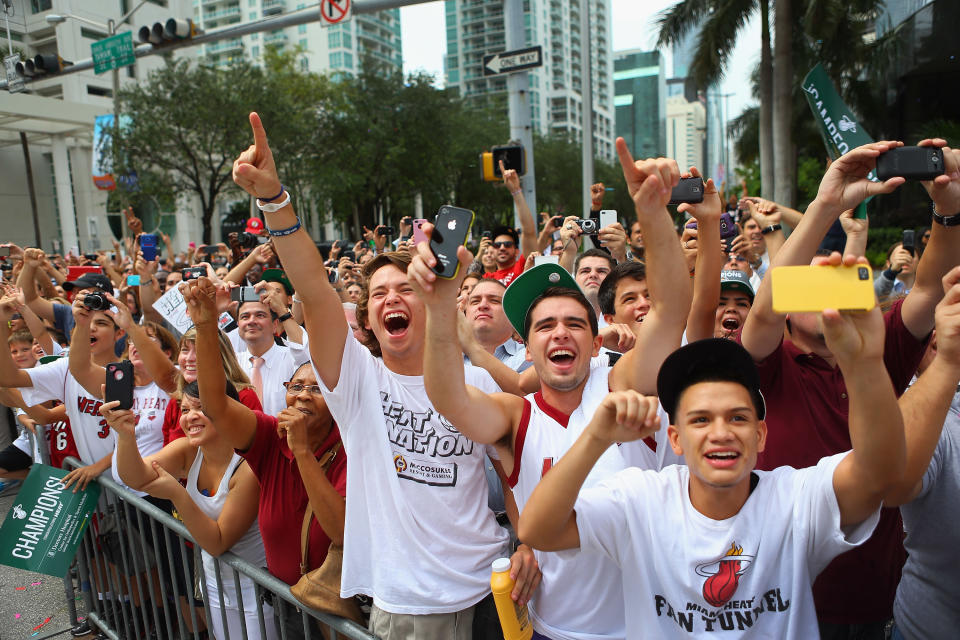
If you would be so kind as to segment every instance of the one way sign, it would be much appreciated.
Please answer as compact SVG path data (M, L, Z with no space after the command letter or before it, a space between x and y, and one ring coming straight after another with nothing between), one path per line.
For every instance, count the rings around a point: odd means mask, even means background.
M487 55L483 59L483 76L490 76L514 72L543 65L542 46L535 46L529 48Z

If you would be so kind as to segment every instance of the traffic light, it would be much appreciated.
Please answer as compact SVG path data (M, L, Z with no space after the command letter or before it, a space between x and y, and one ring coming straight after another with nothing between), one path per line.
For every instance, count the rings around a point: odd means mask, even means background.
M64 67L72 65L73 63L65 60L56 54L38 54L32 59L16 63L16 70L21 76L28 77L40 77L46 75L55 75L61 72Z
M164 23L157 22L152 25L143 25L138 32L138 38L141 43L151 43L155 45L160 45L174 41L192 38L201 32L190 19L170 18Z
M494 182L503 179L499 164L501 160L506 169L512 169L522 176L526 173L525 151L522 145L516 144L493 146L491 151L481 153L481 173L483 181Z

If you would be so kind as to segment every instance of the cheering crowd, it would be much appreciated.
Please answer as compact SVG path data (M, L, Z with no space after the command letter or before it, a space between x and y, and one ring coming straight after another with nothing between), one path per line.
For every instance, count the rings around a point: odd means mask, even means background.
M181 520L202 549L206 597L169 606L210 606L215 638L260 636L252 582L241 580L243 610L226 579L223 616L213 568L226 550L262 567L296 589L305 574L340 560L340 600L327 610L363 623L379 638L502 638L490 591L491 562L510 557L516 604L527 604L536 637L557 640L688 637L839 638L953 638L960 627L956 521L950 509L960 490L960 155L939 138L918 143L943 150L944 174L924 184L933 205L932 223L914 248L894 244L873 286L882 304L869 311L774 312L771 270L788 265L861 266L870 225L852 212L864 199L898 190L905 179L868 180L879 155L903 144L881 141L852 150L828 166L815 199L803 213L747 194L723 194L707 179L702 202L677 207L689 219L678 230L666 205L679 179L701 175L664 158L635 161L621 138L616 147L635 209L600 227L604 186L594 184L589 216L542 216L539 230L514 171L502 169L521 227L483 230L475 253L460 245L456 277L438 278L431 222L401 218L393 235L379 225L354 244L338 241L323 255L303 228L275 167L263 124L251 113L253 144L236 159L232 176L264 213L227 244L175 253L170 246L154 260L141 249L142 222L126 212L134 241L109 253L63 258L8 244L0 329L10 348L0 354L0 402L14 408L24 429L45 425L54 466L72 454L84 463L64 480L81 488L105 474ZM123 410L103 397L110 365L124 358L133 365L133 407ZM35 458L27 432L0 454L0 478L24 478ZM160 312L176 287L193 325L187 330ZM297 637L303 626L279 616L265 637ZM821 242L838 220L847 238L842 251L823 250ZM168 606L133 593L133 606ZM68 267L99 265L70 281Z

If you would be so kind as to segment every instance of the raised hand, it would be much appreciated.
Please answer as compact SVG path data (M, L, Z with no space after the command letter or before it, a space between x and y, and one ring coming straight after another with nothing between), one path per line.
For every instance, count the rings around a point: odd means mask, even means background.
M601 207L605 191L605 185L601 182L591 184L590 190L591 198L591 203L595 209Z
M720 217L723 212L723 204L713 180L710 178L705 181L703 202L699 203L681 203L676 210L680 213L688 213L701 224L708 223L718 225ZM690 167L688 174L685 174L681 177L702 177L697 167Z
M868 312L859 311L843 312L833 309L827 309L822 312L823 330L826 345L837 359L838 364L845 368L859 365L876 366L878 362L882 361L883 353L885 329L883 318L878 305ZM857 257L849 254L841 258L839 252L834 252L828 257L816 258L812 264L820 266L826 265L835 266L842 265L869 264L864 257Z
M817 201L841 211L854 208L868 197L893 191L906 181L901 177L891 178L883 182L872 182L867 177L870 172L875 169L877 158L881 153L904 145L900 141L884 141L867 144L853 149L831 163L821 181L817 196Z
M944 276L942 280L945 295L936 308L936 346L937 358L941 359L955 367L960 367L960 266L953 269Z
M521 189L520 180L516 171L512 169L506 169L503 160L499 161L499 165L504 184L511 193Z
M616 147L629 193L635 204L638 215L648 215L658 213L665 208L670 199L671 189L679 183L680 173L675 160L664 158L650 159L639 161L634 160L623 138L617 138Z
M131 314L127 305L121 302L112 295L104 293L104 295L116 309L114 315L114 319L118 326L125 331L128 331L136 323Z
M134 437L137 418L136 414L131 410L125 410L116 408L120 405L120 400L115 400L101 405L99 412L106 420L108 425L118 433ZM105 385L101 385L101 397L105 397Z
M267 141L267 136L258 114L252 112L249 117L255 143L242 152L233 165L233 178L235 183L251 195L258 198L272 198L280 191L281 183L277 173L275 163Z
M953 149L947 146L946 140L939 138L921 140L917 146L929 146L941 148L944 161L944 174L931 181L923 181L922 183L933 201L937 213L944 216L949 216L960 212L960 149Z
M609 392L600 404L586 430L594 437L607 444L633 441L652 435L660 428L657 398L644 396L633 390Z
M457 275L453 279L439 278L432 268L437 265L437 260L429 246L429 242L432 236L434 225L425 222L422 229L428 241L419 243L413 253L414 257L408 269L409 281L414 290L427 306L436 305L449 305L454 308L459 292L460 286L465 277L472 258L468 250L462 245L457 248L457 255L460 265Z
M190 318L195 325L208 324L216 324L218 319L217 304L217 294L215 286L207 277L201 276L200 278L183 282L179 285L179 289L184 298Z

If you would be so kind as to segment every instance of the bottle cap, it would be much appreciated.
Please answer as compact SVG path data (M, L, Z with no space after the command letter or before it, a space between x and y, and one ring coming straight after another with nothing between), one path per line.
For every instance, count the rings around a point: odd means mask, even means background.
M499 558L493 562L492 567L492 571L495 573L499 573L506 572L510 570L511 562L509 558Z

